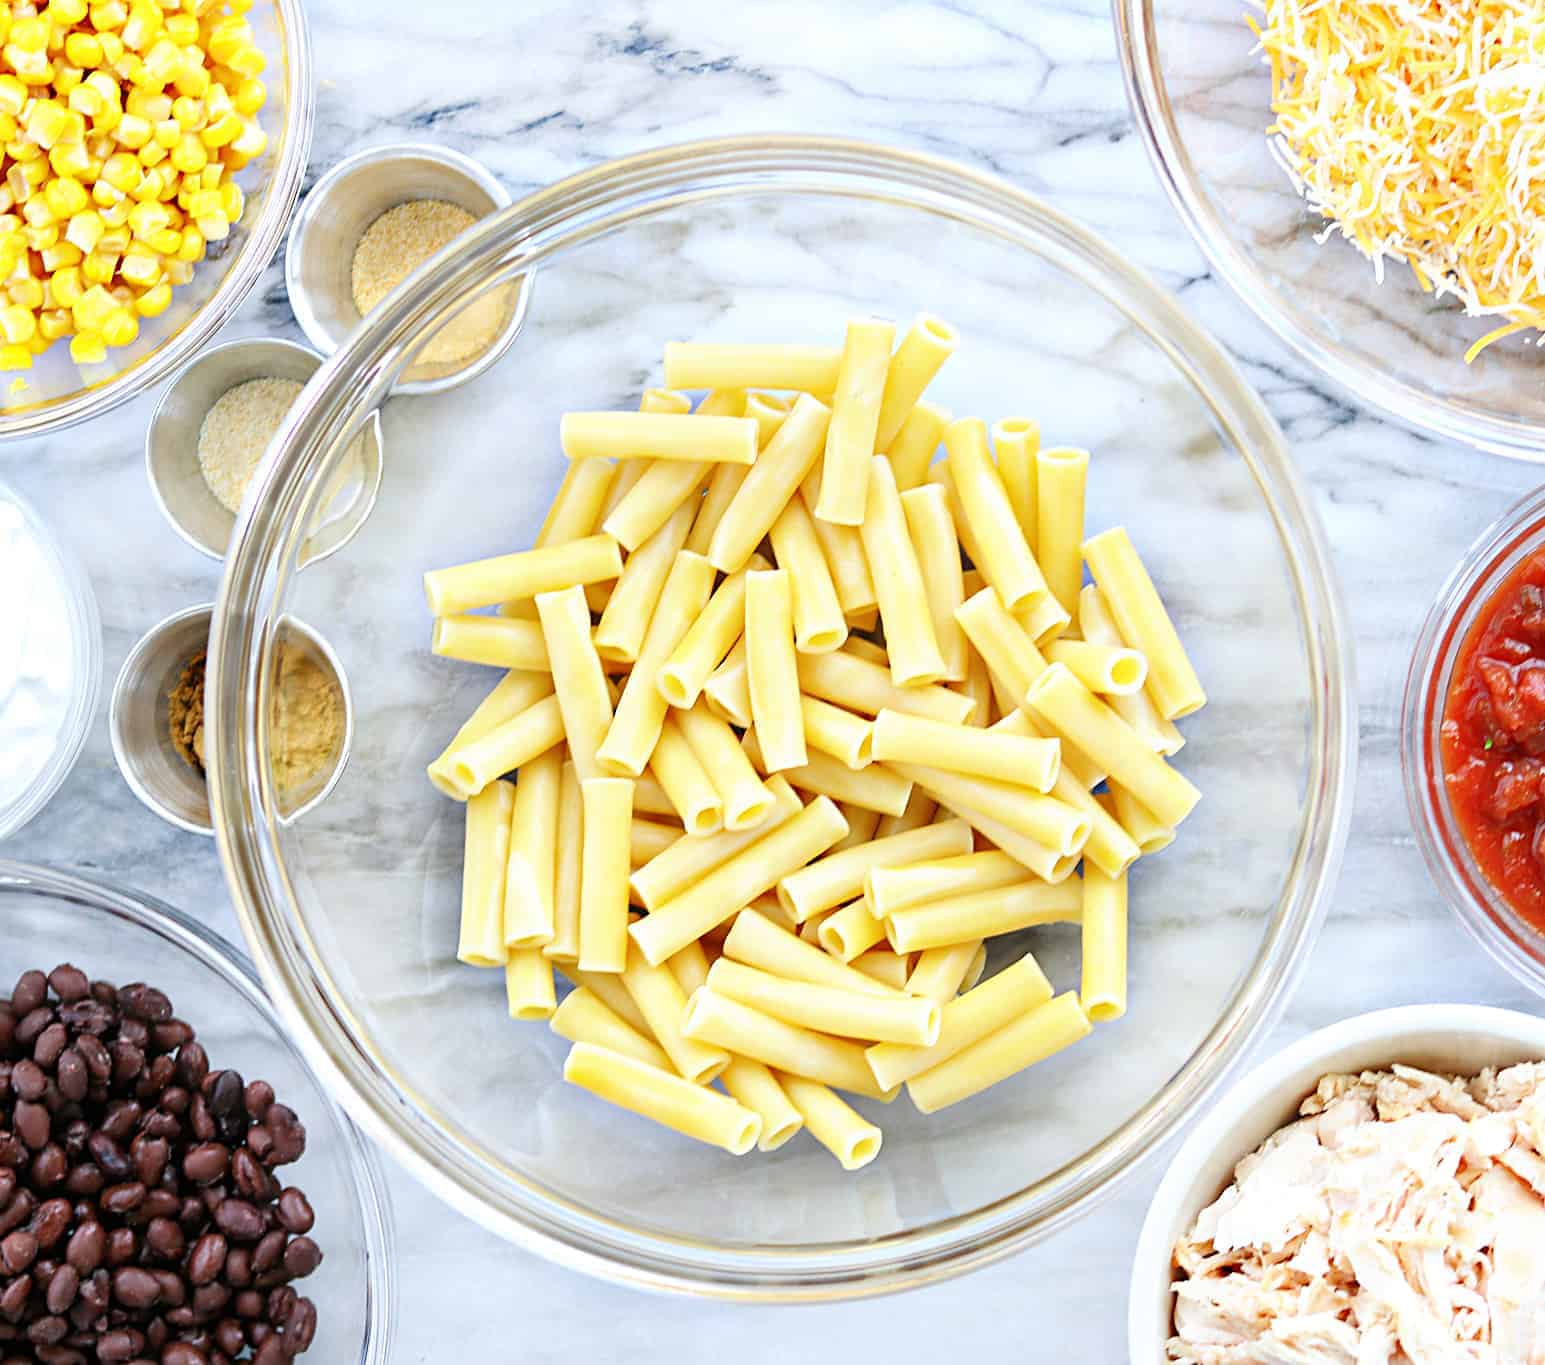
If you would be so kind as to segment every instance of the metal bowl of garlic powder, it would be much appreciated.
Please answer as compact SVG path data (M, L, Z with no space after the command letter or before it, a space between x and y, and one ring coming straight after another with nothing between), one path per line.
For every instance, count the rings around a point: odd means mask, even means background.
M81 753L98 693L101 669L101 632L95 599L84 571L21 495L0 482L0 610L0 839L28 822L58 790Z

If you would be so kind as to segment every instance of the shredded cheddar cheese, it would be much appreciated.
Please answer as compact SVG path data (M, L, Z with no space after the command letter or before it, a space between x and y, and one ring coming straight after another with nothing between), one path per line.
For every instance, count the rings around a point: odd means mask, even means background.
M1520 330L1545 328L1545 0L1264 0L1266 19L1257 31L1271 71L1275 122L1267 129L1274 153L1312 208L1330 221L1319 240L1339 232L1371 260L1381 282L1386 258L1410 266L1423 290L1460 299L1468 314L1505 320L1469 348L1467 363L1492 342Z

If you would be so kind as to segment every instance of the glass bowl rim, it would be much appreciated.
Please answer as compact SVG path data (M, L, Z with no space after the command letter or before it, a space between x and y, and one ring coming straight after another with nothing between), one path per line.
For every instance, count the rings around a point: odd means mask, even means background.
M364 1243L366 1343L359 1365L385 1365L391 1358L397 1315L396 1233L390 1191L380 1159L299 1046L266 995L257 972L239 949L213 930L160 899L135 889L118 887L94 875L52 866L0 858L0 894L42 896L87 907L146 931L191 957L260 1015L279 1041L289 1047L308 1072L330 1114L352 1175Z
M633 155L569 177L491 216L408 278L311 380L282 427L234 533L209 646L215 678L207 719L215 740L209 778L217 841L242 928L268 989L302 1047L350 1100L350 1112L428 1187L489 1230L561 1263L629 1284L740 1300L811 1301L874 1294L920 1285L988 1263L1067 1223L1197 1110L1279 1006L1302 965L1322 915L1345 842L1355 750L1351 655L1338 588L1320 528L1274 421L1223 351L1152 280L1071 219L999 179L929 155L843 139L779 135L711 139ZM1137 324L1189 383L1250 469L1275 521L1299 606L1312 726L1303 814L1285 888L1266 927L1259 956L1211 1033L1164 1090L1106 1140L1035 1185L972 1212L887 1238L810 1247L718 1247L690 1237L639 1232L456 1148L411 1106L412 1088L379 1056L362 1059L349 1009L318 982L325 975L305 928L289 913L295 896L276 842L268 764L261 762L261 691L273 594L282 590L295 524L306 508L307 470L351 432L409 357L423 328L448 309L465 305L489 280L540 268L544 256L665 208L746 194L796 191L925 209L1012 240L1069 271Z
M1512 910L1482 873L1457 826L1441 775L1440 728L1454 665L1468 635L1499 586L1529 554L1545 548L1545 491L1545 487L1525 495L1496 518L1472 543L1440 589L1424 621L1412 654L1402 701L1401 726L1402 778L1413 832L1430 873L1464 930L1500 965L1538 994L1545 995L1545 931L1534 929Z
M68 397L10 413L0 412L0 441L31 437L67 428L110 411L148 391L189 362L240 307L267 268L284 237L305 176L315 120L315 91L310 30L301 0L272 0L281 20L288 95L283 129L284 143L268 183L263 209L226 275L209 298L178 331L142 361L97 384L86 385Z
M1328 380L1405 427L1508 458L1545 463L1545 425L1477 411L1391 377L1373 364L1336 346L1285 306L1246 253L1236 246L1201 186L1175 121L1162 66L1151 0L1110 0L1118 53L1132 114L1156 175L1190 235L1229 288L1275 336Z

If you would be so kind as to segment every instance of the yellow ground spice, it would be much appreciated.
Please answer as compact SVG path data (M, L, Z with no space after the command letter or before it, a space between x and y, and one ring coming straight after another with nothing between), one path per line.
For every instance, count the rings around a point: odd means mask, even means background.
M375 308L414 269L478 221L475 216L459 206L443 200L424 199L402 203L380 215L369 225L356 247L351 265L351 287L355 305L363 317ZM455 365L475 357L494 342L503 324L505 303L502 290L495 290L474 302L439 329L416 357L416 364Z
M334 677L303 647L290 646L280 653L274 711L270 728L271 761L281 810L293 809L308 800L338 761L343 739L344 707L340 688Z

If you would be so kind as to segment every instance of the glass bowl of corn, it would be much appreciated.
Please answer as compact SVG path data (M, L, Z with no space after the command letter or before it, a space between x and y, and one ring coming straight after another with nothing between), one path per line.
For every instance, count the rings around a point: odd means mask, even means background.
M0 377L0 437L35 435L82 421L138 395L184 364L230 316L257 282L279 244L300 190L311 138L314 99L308 28L298 0L13 0L0 4Z

